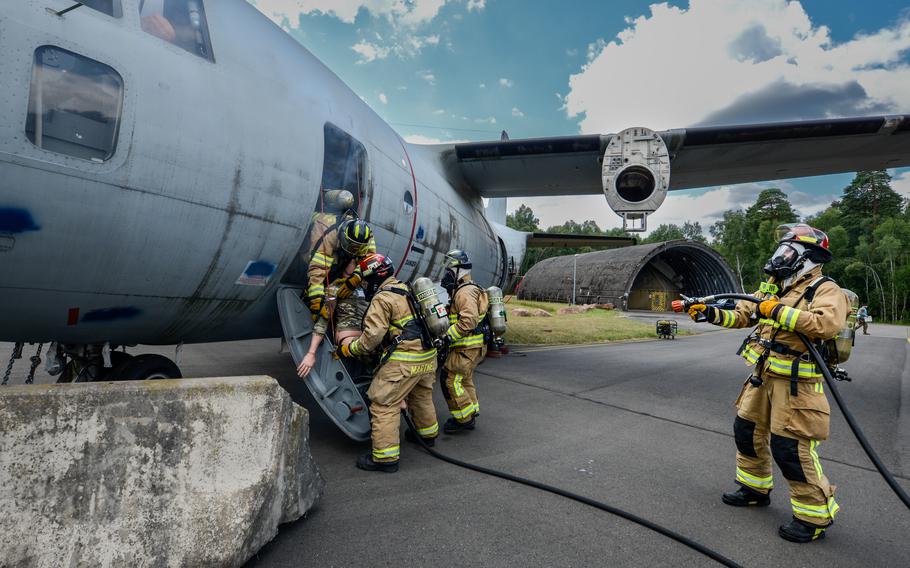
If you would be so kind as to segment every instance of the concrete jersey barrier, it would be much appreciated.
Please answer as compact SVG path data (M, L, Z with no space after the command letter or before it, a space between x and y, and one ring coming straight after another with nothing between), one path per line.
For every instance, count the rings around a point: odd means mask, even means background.
M277 534L277 525L301 518L321 495L324 483L309 450L309 418L306 410L295 404L275 380L265 376L59 385L25 385L0 388L0 566L240 566Z

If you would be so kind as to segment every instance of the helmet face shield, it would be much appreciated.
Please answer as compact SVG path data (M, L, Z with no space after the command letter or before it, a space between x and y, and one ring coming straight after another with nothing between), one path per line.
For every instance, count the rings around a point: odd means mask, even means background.
M764 272L780 280L786 279L797 272L805 258L806 248L798 243L790 242L782 242L772 255L764 268Z

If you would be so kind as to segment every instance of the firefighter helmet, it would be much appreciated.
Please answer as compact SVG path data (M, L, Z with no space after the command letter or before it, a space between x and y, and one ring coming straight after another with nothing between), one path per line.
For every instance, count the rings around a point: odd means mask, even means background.
M375 253L369 253L360 262L358 266L363 278L365 286L366 297L371 298L375 294L379 287L385 280L394 275L395 267L391 259L381 254Z
M445 258L446 268L455 268L470 269L472 266L466 252L460 249L452 249L446 253Z
M822 231L803 223L779 225L776 231L778 242L778 247L764 267L764 271L780 280L789 278L797 274L805 265L807 260L817 264L823 264L829 262L832 258L827 235Z
M372 231L369 225L365 221L358 219L350 219L342 223L339 229L339 244L342 250L352 257L360 257L365 255L368 251L372 236Z

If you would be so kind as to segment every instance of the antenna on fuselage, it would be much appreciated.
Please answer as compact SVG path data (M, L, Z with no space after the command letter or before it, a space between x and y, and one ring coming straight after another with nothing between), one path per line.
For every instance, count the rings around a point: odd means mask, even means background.
M58 11L51 8L46 8L47 12L60 17L74 10L83 6L85 4L82 2L77 2L73 5L63 10Z

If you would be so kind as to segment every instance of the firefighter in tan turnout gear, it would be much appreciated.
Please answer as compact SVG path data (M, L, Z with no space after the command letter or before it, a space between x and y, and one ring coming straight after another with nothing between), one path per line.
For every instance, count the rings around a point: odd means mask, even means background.
M479 404L473 377L475 368L483 359L486 353L486 341L489 325L486 319L489 302L486 291L472 280L470 270L472 266L466 253L455 248L446 254L445 274L441 283L450 296L449 314L450 326L447 331L448 351L443 371L443 393L452 417L447 420L443 428L447 434L467 430L474 430L476 426L476 417L479 413Z
M778 227L779 245L764 269L771 277L756 295L765 300L757 305L742 301L732 310L723 310L701 304L693 305L688 314L698 321L702 315L713 324L730 328L743 328L754 324L753 314L759 318L759 325L743 344L740 354L754 369L736 401L738 411L734 423L737 457L736 478L739 488L723 495L723 502L732 506L768 506L773 485L772 456L788 483L793 519L779 528L780 537L795 542L808 542L823 537L840 509L835 497L835 487L825 475L818 454L819 443L829 436L829 404L824 391L823 375L796 334L800 333L812 340L830 340L842 329L850 308L846 296L834 281L822 275L821 265L831 260L827 235L803 223Z
M410 411L419 434L431 445L439 431L432 395L437 368L435 347L427 347L406 285L394 278L394 264L381 254L370 254L361 261L360 266L367 297L371 300L364 319L362 335L351 343L345 343L338 347L337 353L342 357L363 356L381 349L380 362L367 393L370 403L372 451L360 456L356 463L358 468L370 471L396 472L399 466L400 444L399 436L400 412L405 405Z

